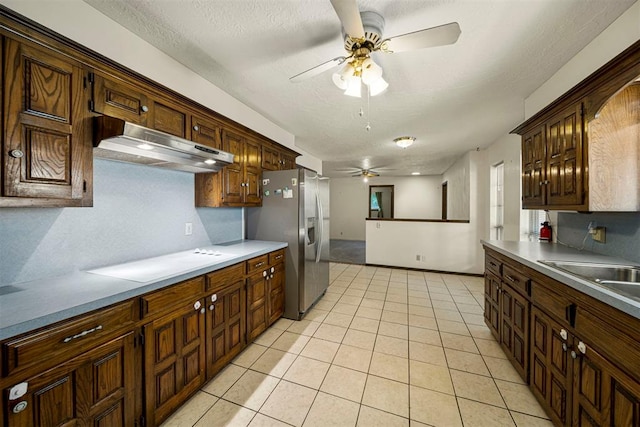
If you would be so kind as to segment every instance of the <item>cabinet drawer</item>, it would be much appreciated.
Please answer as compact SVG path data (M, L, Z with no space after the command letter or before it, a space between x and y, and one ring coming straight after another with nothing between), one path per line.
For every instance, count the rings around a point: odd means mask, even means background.
M638 369L640 365L640 342L622 331L616 326L616 322L628 320L619 319L613 312L610 316L606 313L595 314L578 306L576 316L575 329L579 339L583 341L587 344L587 355L589 351L589 347L593 344L597 351L603 354L617 365L628 374L633 376L636 381L640 381L640 373ZM633 323L637 323L634 318L628 322L630 327L633 328Z
M246 274L250 274L254 272L259 270L264 269L268 266L269 255L266 254L246 261Z
M207 274L206 291L217 290L237 282L244 279L244 275L245 267L243 262L235 265Z
M187 300L194 299L194 301L200 298L204 292L204 288L205 276L200 276L189 280L152 293L141 298L141 312L143 317L150 316L167 311L178 307Z
M5 376L15 372L24 370L35 365L41 371L102 344L119 332L134 327L137 320L138 302L135 298L126 302L88 314L74 320L65 322L54 326L7 341L2 346L4 363L3 372Z
M494 274L499 277L502 275L502 262L497 260L497 259L489 255L485 255L485 269L492 272Z
M523 275L508 264L504 264L502 267L503 274L502 275L502 280L524 296L530 296L530 279Z
M269 253L269 265L273 265L280 262L283 262L285 257L285 249L282 249Z
M533 304L549 315L553 316L562 323L570 322L573 327L572 317L574 317L575 305L569 299L554 292L535 282L533 282L531 286L531 296Z

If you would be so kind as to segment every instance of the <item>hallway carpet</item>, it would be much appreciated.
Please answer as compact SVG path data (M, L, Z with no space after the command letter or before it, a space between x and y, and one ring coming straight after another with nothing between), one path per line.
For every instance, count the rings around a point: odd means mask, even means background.
M365 241L353 240L330 239L330 261L351 264L365 265Z

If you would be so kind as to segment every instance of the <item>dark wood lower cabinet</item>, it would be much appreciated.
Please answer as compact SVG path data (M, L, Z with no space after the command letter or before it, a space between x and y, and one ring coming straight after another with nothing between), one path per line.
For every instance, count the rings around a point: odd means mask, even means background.
M215 293L207 296L206 300L208 307L206 336L207 340L206 356L207 366L207 378L211 378L245 348L246 344L246 301L245 283L243 279L221 289ZM211 300L215 294L215 301Z
M522 378L526 381L528 375L529 341L529 308L530 304L528 300L506 284L503 284L500 294L501 304L500 302L501 312L500 319L501 323L500 332L500 341L503 348L511 360L514 366Z
M135 425L134 401L135 381L134 333L131 332L89 351L82 355L26 380L28 393L10 401L10 391L13 386L4 390L3 396L4 416L3 425L9 427L56 426L68 426L123 427Z
M538 308L533 307L531 311L531 368L530 386L533 393L548 409L548 413L555 425L569 425L568 407L572 385L572 381L568 348L568 332Z
M640 322L616 309L512 261L491 252L490 260L512 270L505 277L516 278L515 282L524 283L525 274L529 276L531 288L531 302L504 281L500 281L494 272L488 268L485 274L485 321L494 335L496 328L499 332L499 342L518 373L529 372L528 377L523 377L553 423L558 426L639 427L640 420ZM499 307L499 328L495 327L496 311ZM499 305L495 300L499 295Z
M576 339L576 349L571 352L573 363L573 389L575 394L573 400L573 426L599 426L636 427L640 425L640 384L619 369L594 349L583 343L584 354L577 345L582 342Z
M183 305L178 309L144 326L145 348L145 380L145 407L146 421L149 426L158 425L164 420L204 383L205 377L205 308L201 299Z
M485 282L485 303L484 312L485 322L489 328L493 336L500 342L500 280L492 274L486 273L484 278Z

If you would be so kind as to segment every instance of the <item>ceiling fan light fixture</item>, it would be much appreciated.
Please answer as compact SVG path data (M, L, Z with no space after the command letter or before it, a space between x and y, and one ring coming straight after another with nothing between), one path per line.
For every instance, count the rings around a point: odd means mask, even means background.
M366 58L362 63L362 72L361 70L363 84L370 85L382 77L383 71L381 67L377 64L370 58Z
M360 77L356 76L352 76L347 79L347 87L344 93L348 96L357 97L361 97L361 81Z
M368 85L370 93L371 96L375 96L383 92L388 88L389 84L381 77L380 78L374 81Z
M400 147L404 149L412 145L416 138L415 137L407 136L403 136L401 137L395 138L393 141Z

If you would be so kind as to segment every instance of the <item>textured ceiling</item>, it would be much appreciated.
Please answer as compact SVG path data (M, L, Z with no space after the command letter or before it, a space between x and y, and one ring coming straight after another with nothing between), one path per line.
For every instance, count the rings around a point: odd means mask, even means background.
M523 118L523 100L633 4L635 0L471 0L464 1L386 0L358 0L359 9L376 11L385 18L385 38L455 21L459 22L462 32L457 44L394 54L376 53L374 58L383 68L390 89L370 100L347 97L331 82L331 70L300 83L289 83L289 77L335 57L344 55L340 22L328 0L84 0L89 4L296 136L296 145L323 160L324 175L344 176L348 173L334 170L352 167L380 168L382 175L407 175L415 170L424 174L441 174L462 154L477 147L484 148L519 124ZM404 150L394 146L392 139L403 134L417 137L413 146ZM372 130L365 131L368 117ZM357 113L364 108L364 118Z

